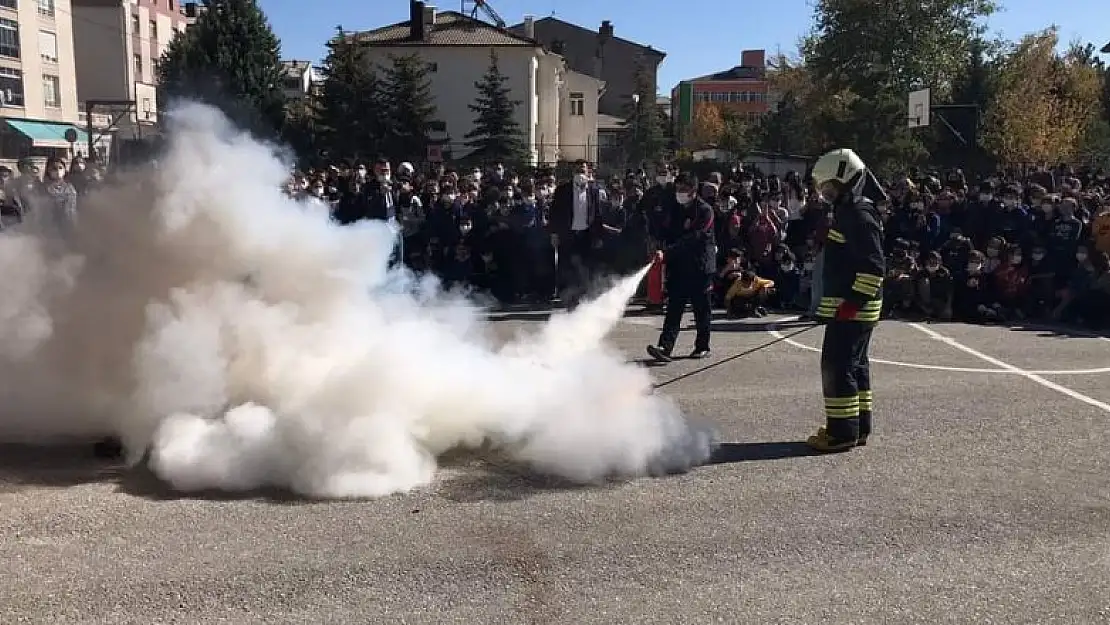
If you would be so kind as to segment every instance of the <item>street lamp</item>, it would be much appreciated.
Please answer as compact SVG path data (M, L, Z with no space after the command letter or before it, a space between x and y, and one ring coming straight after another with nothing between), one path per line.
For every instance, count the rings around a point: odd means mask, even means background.
M634 122L632 131L632 141L631 146L635 157L640 155L635 153L639 151L638 139L639 131L639 127L642 122L641 118L640 99L641 99L639 94L633 94L632 98L634 105Z

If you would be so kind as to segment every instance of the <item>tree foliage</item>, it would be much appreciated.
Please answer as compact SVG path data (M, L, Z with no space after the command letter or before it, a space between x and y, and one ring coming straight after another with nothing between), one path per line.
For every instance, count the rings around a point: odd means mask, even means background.
M1101 112L1102 72L1081 49L1073 49L1062 55L1057 53L1058 36L1055 28L1027 36L1001 60L997 77L998 89L987 113L985 143L1001 161L1008 163L1022 163L1069 159L1075 157L1082 148L1084 139Z
M725 130L725 122L720 107L711 103L702 102L695 105L690 126L685 138L685 143L688 148L695 149L703 148L711 144L718 144Z
M182 98L202 101L220 107L231 120L242 127L267 135L276 134L283 126L285 98L282 89L283 72L280 56L280 44L256 0L209 0L207 8L187 30L173 38L161 58L158 66L159 84L164 99Z
M464 136L467 141L466 145L474 149L477 156L491 162L519 162L527 158L527 147L524 141L521 126L515 117L516 109L521 103L510 98L511 90L507 84L507 78L499 71L497 53L491 50L490 65L482 79L474 84L479 93L474 103L468 106L476 115L474 128Z
M384 69L381 84L380 104L381 108L380 116L386 120L383 140L384 152L397 159L418 161L425 159L429 124L435 119L436 109L431 93L428 65L416 54L391 58L391 66Z
M313 101L317 139L330 160L352 160L372 158L378 150L382 132L381 118L375 112L381 109L377 78L364 50L342 27L337 27L336 34L327 44L327 55L320 70L323 79Z
M664 128L655 104L656 100L654 81L646 64L638 63L635 77L635 97L628 105L624 127L628 143L628 160L632 163L641 164L658 159L664 147Z
M815 23L813 31L803 44L806 64L835 89L847 89L867 98L879 89L903 95L924 86L932 89L935 98L945 100L960 77L976 41L983 30L981 19L993 13L997 8L993 0L887 0L883 2L868 0L817 0L815 4Z
M723 109L721 113L723 128L717 142L720 148L735 155L741 155L747 152L751 147L750 139L752 128L745 118L738 113Z

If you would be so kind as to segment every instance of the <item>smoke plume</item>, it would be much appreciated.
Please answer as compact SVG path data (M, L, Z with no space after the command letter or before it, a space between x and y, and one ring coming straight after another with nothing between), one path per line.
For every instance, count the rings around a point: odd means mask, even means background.
M68 234L27 229L0 236L0 259L8 269L0 305L0 438L25 442L115 434L122 439L132 462L146 461L155 474L178 490L220 489L237 492L273 485L309 496L334 498L380 496L426 485L434 479L437 456L458 447L491 446L537 471L581 482L684 470L708 459L710 432L689 424L672 400L652 393L650 377L603 342L643 275L631 276L571 314L557 314L540 331L505 344L490 337L483 311L460 295L443 292L434 281L387 269L393 234L383 223L333 226L325 210L288 199L280 191L289 171L273 148L236 131L217 110L190 104L177 111L169 149L157 164L99 190L82 202L79 227Z

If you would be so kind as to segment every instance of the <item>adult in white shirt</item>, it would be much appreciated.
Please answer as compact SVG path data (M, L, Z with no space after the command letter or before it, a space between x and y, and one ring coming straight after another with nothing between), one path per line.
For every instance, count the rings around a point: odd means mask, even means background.
M572 179L557 186L553 194L548 225L558 256L557 272L563 285L563 297L567 306L573 308L586 293L589 282L589 274L593 264L594 243L602 236L604 225L602 220L603 204L607 199L604 190L594 182L592 168L586 160L576 162Z

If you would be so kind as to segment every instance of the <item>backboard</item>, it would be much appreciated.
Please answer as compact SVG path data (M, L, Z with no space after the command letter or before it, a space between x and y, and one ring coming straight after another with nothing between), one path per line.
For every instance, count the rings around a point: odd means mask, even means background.
M923 89L917 91L911 92L908 97L908 127L912 129L922 127L928 127L930 124L930 89Z

